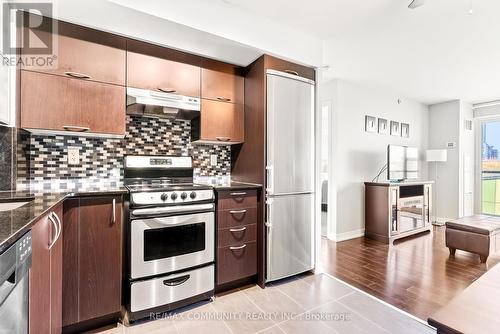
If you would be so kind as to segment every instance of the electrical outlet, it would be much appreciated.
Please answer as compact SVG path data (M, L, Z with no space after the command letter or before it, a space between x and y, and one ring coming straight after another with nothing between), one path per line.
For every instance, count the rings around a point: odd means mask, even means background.
M67 151L68 165L78 165L80 162L79 152L79 148L72 147L68 147Z
M212 166L216 166L217 164L217 155L213 154L210 157L210 165Z

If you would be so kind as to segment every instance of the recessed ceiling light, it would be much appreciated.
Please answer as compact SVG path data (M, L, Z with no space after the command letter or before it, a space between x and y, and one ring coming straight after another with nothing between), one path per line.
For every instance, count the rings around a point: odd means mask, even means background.
M408 8L413 9L417 8L418 7L423 6L425 4L425 0L412 0L408 6Z

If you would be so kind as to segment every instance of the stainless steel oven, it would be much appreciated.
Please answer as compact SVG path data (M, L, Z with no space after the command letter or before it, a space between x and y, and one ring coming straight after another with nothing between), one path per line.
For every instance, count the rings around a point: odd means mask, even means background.
M214 204L204 204L204 208L211 211L198 213L135 219L131 221L131 279L157 275L181 270L202 265L214 261L214 241L215 225ZM185 209L199 206L201 205L187 205L180 209ZM171 213L175 213L175 207L169 207Z

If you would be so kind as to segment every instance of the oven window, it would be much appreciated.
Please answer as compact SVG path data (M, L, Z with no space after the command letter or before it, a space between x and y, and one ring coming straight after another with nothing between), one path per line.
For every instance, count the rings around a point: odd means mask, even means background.
M172 227L168 227L157 229L149 229L144 231L144 261L149 261L177 256L201 251L205 249L205 223L192 224Z

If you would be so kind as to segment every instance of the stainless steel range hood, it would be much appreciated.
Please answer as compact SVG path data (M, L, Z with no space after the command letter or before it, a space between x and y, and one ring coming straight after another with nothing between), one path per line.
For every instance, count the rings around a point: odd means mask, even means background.
M166 118L192 119L199 115L201 103L199 98L186 96L175 94L127 87L127 114L137 114L147 116Z

